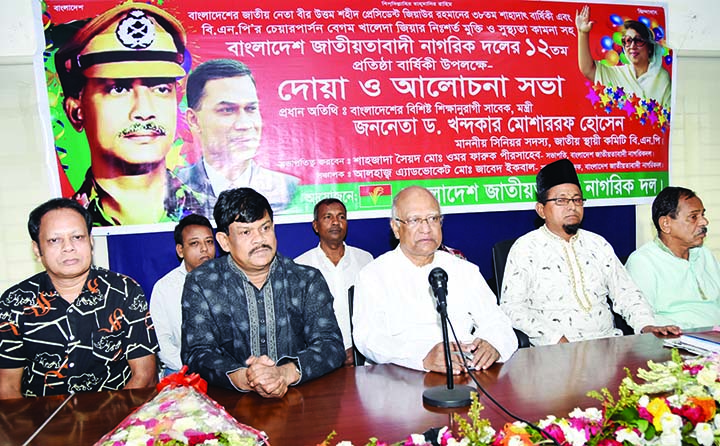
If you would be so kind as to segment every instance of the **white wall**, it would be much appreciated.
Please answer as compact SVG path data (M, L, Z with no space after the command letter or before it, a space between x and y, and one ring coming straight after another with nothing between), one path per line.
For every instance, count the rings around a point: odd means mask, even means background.
M49 114L45 97L42 93L45 86L35 82L35 69L32 54L40 54L44 45L42 37L42 23L34 18L39 17L39 0L2 0L0 6L0 134L5 139L0 146L0 215L3 226L0 232L0 292L35 273L43 270L42 265L34 258L27 230L28 213L39 204L54 196L52 185L56 183L55 159L47 149L48 139L52 139L51 129L47 128L49 119L43 119L41 112ZM107 248L104 237L95 237L95 264L104 266L108 264ZM45 71L40 65L40 73Z
M34 53L37 46L32 10L33 2L19 0L4 1L0 15L0 107L0 134L5 139L0 147L0 207L2 215L3 229L0 233L2 252L0 256L0 288L4 289L34 272L42 270L42 266L34 260L26 227L28 213L37 204L48 198L51 185L46 166L47 149L44 136L45 132L39 118L39 106L32 60L26 56Z
M45 87L35 84L31 54L39 52L44 42L35 39L41 32L41 24L34 19L33 8L40 8L36 0L2 0L0 8L0 133L5 138L0 147L0 214L4 226L0 234L0 291L42 269L32 254L26 228L27 216L31 209L52 196L51 188L54 165L48 168L46 141L51 135L43 123L39 110L48 110L37 90ZM713 230L720 227L720 221L712 226L713 215L720 215L720 99L720 28L715 24L720 17L720 3L716 0L669 0L668 30L670 46L676 49L677 79L673 112L671 151L672 162L671 183L695 189L704 202L711 220L710 235L706 242L720 258L720 237L714 235ZM638 244L652 238L649 206L638 206ZM104 239L96 239L95 257L98 264L107 265L107 253Z
M720 257L720 236L715 236L714 231L720 231L720 219L713 226L713 215L720 215L720 101L720 28L715 23L720 17L720 2L713 0L669 0L668 24L669 46L675 49L676 78L671 133L671 165L670 180L672 185L683 186L694 190L703 201L710 221L709 236L704 243L715 252L716 257ZM637 206L636 213L638 246L654 237L657 233L652 223L650 205Z
M720 236L716 235L716 231L720 231L720 220L714 220L715 216L720 216L720 87L720 51L716 51L714 55L681 55L676 59L678 64L675 103L673 110L671 134L671 183L693 189L703 201L710 222L709 233L706 244L720 259ZM651 221L650 206L637 206L636 214L637 222L637 240L639 244L652 239L656 233Z

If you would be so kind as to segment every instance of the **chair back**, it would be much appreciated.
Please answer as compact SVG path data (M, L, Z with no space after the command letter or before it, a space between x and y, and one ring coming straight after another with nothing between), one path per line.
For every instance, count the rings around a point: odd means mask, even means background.
M510 249L516 240L515 238L497 242L492 249L492 253L493 267L497 290L496 295L497 302L499 305L502 289L502 285L505 267ZM518 341L519 348L526 348L531 346L528 335L523 332L514 328L513 329Z
M355 345L354 341L353 332L353 313L354 291L354 285L348 288L348 300L349 308L350 322L352 345L353 359L356 366L361 366L365 364L365 357L359 351Z
M509 252L516 239L516 237L498 242L492 247L492 256L493 268L497 289L497 301L500 302L504 272Z
M614 322L615 328L620 329L624 335L632 335L635 333L633 329L621 315L614 310L612 301L608 296L607 302L613 316L613 320Z

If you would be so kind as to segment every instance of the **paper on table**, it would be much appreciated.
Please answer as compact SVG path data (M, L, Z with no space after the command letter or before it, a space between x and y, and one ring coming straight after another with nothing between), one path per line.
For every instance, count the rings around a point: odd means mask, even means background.
M713 331L693 333L687 333L682 335L678 338L669 339L665 341L665 345L677 348L680 348L699 355L705 355L716 352L720 352L720 332L713 330Z

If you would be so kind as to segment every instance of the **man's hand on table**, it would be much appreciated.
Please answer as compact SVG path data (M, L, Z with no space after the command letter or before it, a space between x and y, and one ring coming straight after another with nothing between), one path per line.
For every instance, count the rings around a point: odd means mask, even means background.
M682 334L682 331L680 327L674 325L656 326L649 325L642 328L640 333L652 333L657 336L678 336Z
M246 362L247 368L238 370L230 374L229 377L237 387L243 390L253 391L266 398L281 398L286 394L289 386L300 379L300 375L297 371L294 363L290 362L281 366L276 366L275 362L265 355L259 357L251 356Z
M496 362L500 357L499 353L491 344L484 340L477 338L471 343L461 343L459 349L456 343L450 342L452 369L453 376L469 371L465 368L465 361L471 370L486 369ZM446 373L444 350L443 343L437 343L430 351L423 361L423 367L427 370L442 373ZM463 354L467 359L463 362Z
M445 374L447 373L446 368L443 343L441 342L433 346L433 347L423 360L423 368L426 370ZM451 348L452 374L457 375L463 373L464 367L461 356L456 344L453 342L449 344Z
M499 352L488 342L482 339L477 338L470 344L463 344L463 351L468 351L473 355L472 360L468 361L471 368L485 370L494 364L500 357Z

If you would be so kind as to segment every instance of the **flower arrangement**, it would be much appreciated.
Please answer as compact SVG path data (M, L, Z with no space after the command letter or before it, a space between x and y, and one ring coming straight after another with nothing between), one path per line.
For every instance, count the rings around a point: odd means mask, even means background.
M95 446L171 446L218 445L248 446L263 445L269 446L265 434L250 427L239 423L214 401L204 394L207 384L196 375L185 376L186 367L181 371L163 380L158 386L160 392L153 398L128 416L112 431L99 440Z
M496 432L488 421L480 418L482 407L475 394L467 419L456 414L454 420L458 423L457 436L447 428L429 430L423 434L414 434L393 446L530 446L553 444L549 436L561 446L703 446L720 445L720 415L716 412L720 399L720 354L684 359L674 349L671 362L663 363L648 362L648 369L639 369L636 376L644 382L636 382L628 369L615 397L608 389L590 392L589 396L599 399L601 408L575 409L565 418L547 417L536 424L544 430L544 434L521 422L508 423ZM388 444L373 438L365 446L390 446ZM334 432L318 446L331 446ZM338 442L337 446L351 446L351 442Z

